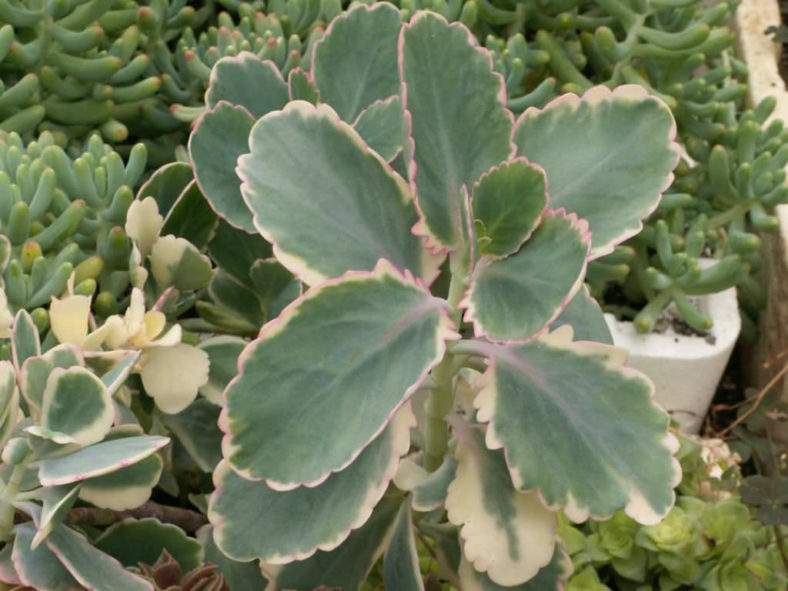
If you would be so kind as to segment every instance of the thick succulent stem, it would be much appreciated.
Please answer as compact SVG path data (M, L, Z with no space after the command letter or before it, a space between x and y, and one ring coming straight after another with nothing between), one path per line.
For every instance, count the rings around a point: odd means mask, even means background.
M444 417L451 411L453 404L454 382L454 370L453 355L447 354L433 373L435 387L430 391L425 406L426 421L425 426L425 468L431 472L437 469L442 463L448 447L448 426Z
M14 524L14 515L15 511L12 504L16 499L22 480L27 469L27 465L23 463L15 466L12 472L8 482L0 494L0 538L7 540L10 539Z
M447 353L445 357L432 373L435 386L429 393L425 406L426 419L425 428L425 468L430 472L436 470L442 463L448 447L449 432L445 417L452 410L454 397L454 378L456 371L453 355ZM459 326L461 319L461 312L457 307L467 288L467 260L463 259L451 259L452 274L447 301L451 307L453 320Z
M176 525L187 532L194 532L208 522L205 516L197 512L180 508L161 505L149 500L138 508L122 511L117 511L109 509L86 507L76 508L69 511L65 520L70 525L92 525L96 526L109 525L130 517L137 519L149 517L155 518L162 522Z

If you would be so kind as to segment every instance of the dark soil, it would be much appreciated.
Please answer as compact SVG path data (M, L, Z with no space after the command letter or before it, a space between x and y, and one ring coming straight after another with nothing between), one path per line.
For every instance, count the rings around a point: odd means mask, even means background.
M723 430L737 418L737 409L726 410L729 407L734 406L745 399L745 390L748 386L743 367L741 347L737 344L732 354L711 404L709 412L706 417L701 433L710 437Z
M782 44L782 52L778 63L780 75L788 85L788 26L785 25L788 23L788 0L780 0L779 3L782 23L778 26L770 26L765 32L773 37L774 41Z
M717 338L709 332L702 332L693 328L681 319L673 307L667 307L656 321L653 332L663 334L672 328L677 335L702 337L711 345L715 344ZM604 292L605 311L615 314L617 318L628 321L633 320L637 312L619 285L613 284ZM643 306L645 302L636 305Z

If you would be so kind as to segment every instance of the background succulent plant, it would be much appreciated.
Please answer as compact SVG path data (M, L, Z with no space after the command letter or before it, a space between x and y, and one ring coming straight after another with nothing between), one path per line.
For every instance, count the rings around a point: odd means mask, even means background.
M164 81L157 70L163 53L169 58L167 44L189 24L198 25L213 12L213 2L191 5L185 0L154 0L145 4L127 1L87 0L73 3L59 2L3 0L2 7L4 25L0 30L0 68L4 89L0 97L0 129L25 133L38 129L58 132L69 137L83 137L97 127L105 137L116 142L123 141L128 135L127 125L133 125L135 133L151 132L155 135L175 129L179 124L155 98Z

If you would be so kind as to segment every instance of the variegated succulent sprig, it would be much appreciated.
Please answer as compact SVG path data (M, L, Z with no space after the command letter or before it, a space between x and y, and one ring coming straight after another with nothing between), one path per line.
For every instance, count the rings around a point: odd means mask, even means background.
M7 542L0 553L0 581L49 590L51 579L76 588L95 588L103 580L114 580L125 589L150 589L142 579L125 570L122 565L63 522L77 499L98 508L122 510L139 506L148 499L161 474L163 462L156 452L168 444L168 437L145 435L128 410L113 397L121 387L139 356L136 352L119 352L116 361L105 369L85 357L79 348L71 344L61 344L43 353L37 329L29 314L23 310L16 315L11 336L12 361L0 361L0 442L2 449L0 508L0 536ZM27 520L15 518L15 511L27 515Z
M670 109L638 87L594 88L582 96L565 95L541 110L529 109L516 121L507 109L503 82L466 28L425 11L403 26L396 8L383 4L355 7L332 22L314 48L309 74L293 71L286 82L274 64L247 53L217 62L206 98L208 110L197 122L189 143L196 179L214 210L232 227L267 239L277 260L309 289L262 328L238 359L239 374L226 387L220 425L225 435L208 512L218 547L234 560L260 560L273 588L358 587L383 551L386 588L420 590L415 531L446 556L440 575L464 589L521 588L529 580L554 589L567 574L566 554L556 540L556 513L561 508L573 521L606 517L621 509L642 523L656 523L671 507L680 472L666 414L651 401L652 386L644 376L624 366L626 353L610 345L598 307L581 288L587 263L636 233L669 184L678 154Z

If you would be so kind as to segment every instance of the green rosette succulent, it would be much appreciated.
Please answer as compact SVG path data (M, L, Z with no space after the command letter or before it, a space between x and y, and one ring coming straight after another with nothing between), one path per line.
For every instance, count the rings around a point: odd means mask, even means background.
M236 352L240 373L225 387L220 425L225 435L208 510L216 545L233 560L259 561L275 587L310 588L321 585L357 588L382 554L384 584L391 588L419 588L415 536L456 548L441 574L465 588L555 586L568 575L565 551L555 542L556 510L563 507L574 520L609 516L622 507L640 523L657 523L670 509L679 474L665 414L650 403L651 385L638 373L623 367L624 354L609 345L585 341L609 339L599 309L581 288L586 264L636 232L670 180L678 156L674 122L666 106L636 87L594 88L582 97L569 95L514 121L489 56L463 26L423 11L403 26L400 11L385 3L356 7L333 20L313 49L308 75L284 79L276 64L247 52L216 62L202 114L188 143L196 182L228 231L248 235L236 258L217 265L256 299L229 302L231 292L214 289L206 303L236 308L244 321L267 320L255 340ZM307 290L288 305L257 309L269 297L245 265L271 255L252 246L261 235L270 246L274 260ZM578 145L578 126L585 126L595 145ZM609 153L615 167L593 166L599 153ZM627 416L611 428L605 408Z
M700 443L681 437L682 449L679 453L684 473L677 504L659 524L642 526L623 513L617 513L610 520L574 526L563 516L559 521L559 531L576 570L566 585L570 591L607 590L681 589L686 588L721 591L727 589L769 590L783 588L788 581L788 576L775 530L760 523L753 511L727 483L726 473L717 474L715 469L720 460L705 461L699 458L700 447L725 453L716 440L705 440Z

